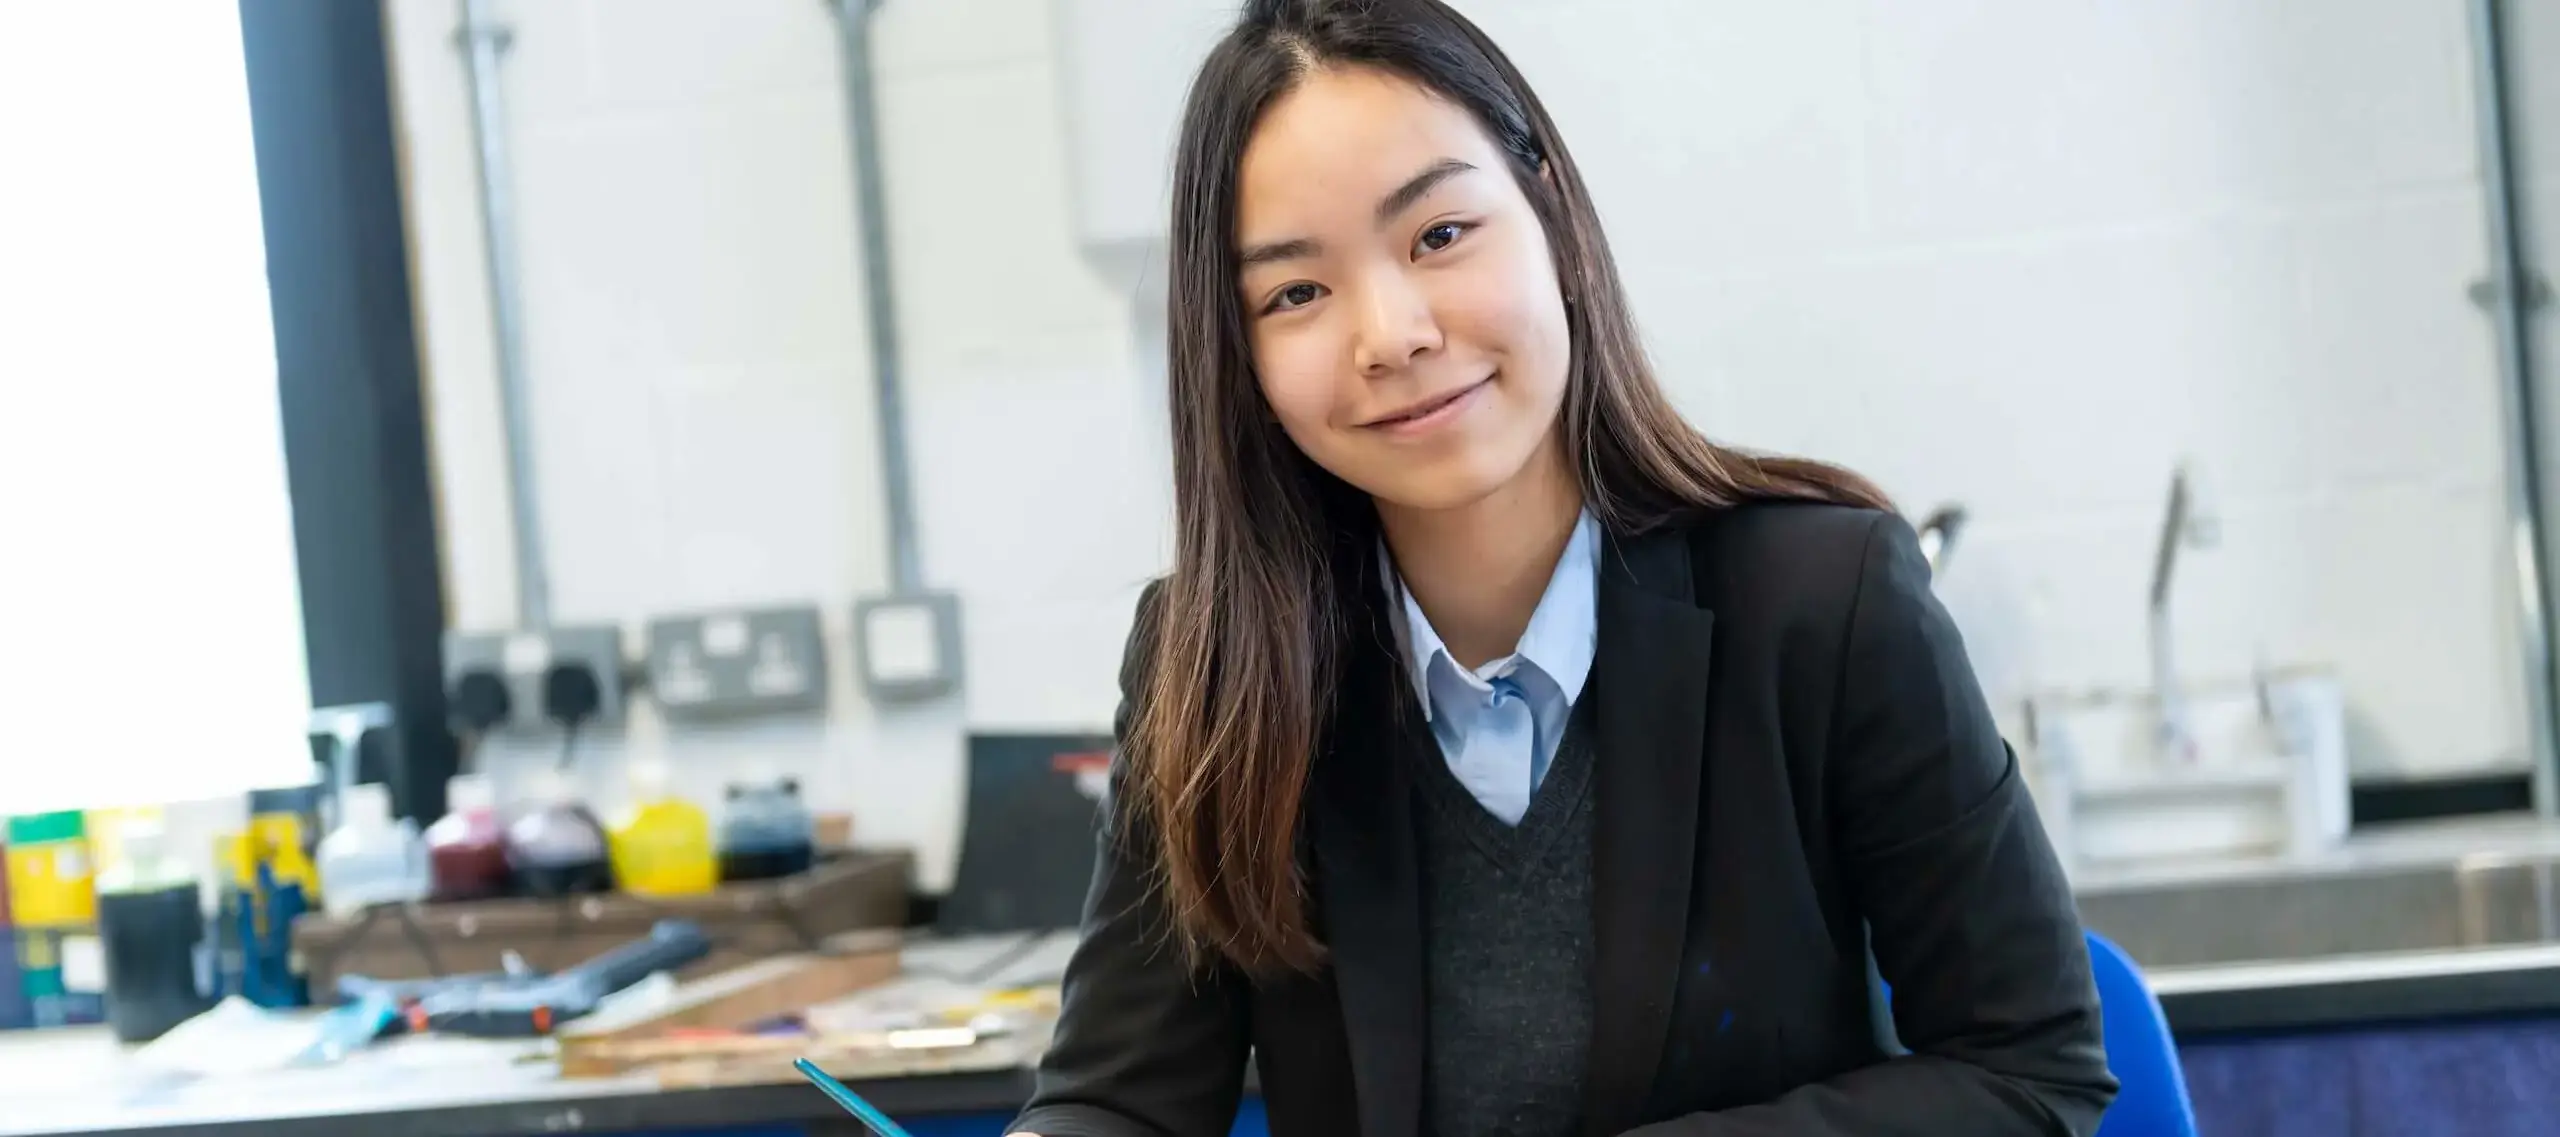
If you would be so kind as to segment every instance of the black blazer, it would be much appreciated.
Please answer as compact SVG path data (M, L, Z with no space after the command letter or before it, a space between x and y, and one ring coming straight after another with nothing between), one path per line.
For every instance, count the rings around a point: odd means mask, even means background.
M2113 1094L2092 979L2072 896L1907 525L1889 514L1841 507L1767 504L1728 509L1650 534L1604 540L1596 661L1585 691L1598 697L1593 1007L1584 1132L1589 1137L1758 1137L2088 1134ZM1017 1130L1057 1137L1218 1137L1231 1127L1249 1054L1277 1137L1416 1137L1422 1130L1425 959L1407 778L1393 746L1431 746L1386 627L1382 591L1363 579L1365 646L1355 651L1306 803L1308 878L1330 963L1319 973L1258 982L1228 968L1189 974L1171 947L1144 860L1107 825L1079 946L1066 973L1061 1021ZM1869 929L1905 1056L1889 1057L1876 1036L1866 967ZM1149 591L1123 669L1123 726L1148 652Z

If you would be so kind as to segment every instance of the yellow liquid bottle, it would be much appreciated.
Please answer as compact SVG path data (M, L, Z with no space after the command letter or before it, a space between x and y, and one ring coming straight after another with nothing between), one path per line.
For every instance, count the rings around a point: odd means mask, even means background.
M636 895L665 897L701 894L714 890L718 882L718 865L710 820L704 811L669 792L666 767L644 763L633 770L634 804L611 825L607 841L617 887Z

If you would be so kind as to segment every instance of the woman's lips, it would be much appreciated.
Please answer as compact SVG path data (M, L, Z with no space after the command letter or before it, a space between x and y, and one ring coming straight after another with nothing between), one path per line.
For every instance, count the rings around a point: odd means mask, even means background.
M1465 411L1490 384L1493 380L1489 377L1403 414L1368 424L1367 428L1391 435L1406 436L1428 432L1452 420Z

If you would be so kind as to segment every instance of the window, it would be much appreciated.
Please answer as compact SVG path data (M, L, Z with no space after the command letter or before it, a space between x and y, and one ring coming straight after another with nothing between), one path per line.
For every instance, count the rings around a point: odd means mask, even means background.
M309 778L308 696L249 113L236 5L168 0L151 5L43 4L12 6L0 51L0 295L0 814L214 797Z

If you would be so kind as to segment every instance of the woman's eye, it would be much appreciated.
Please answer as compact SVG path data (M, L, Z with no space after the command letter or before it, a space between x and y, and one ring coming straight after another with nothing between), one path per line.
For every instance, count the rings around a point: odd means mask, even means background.
M1275 294L1266 308L1269 312L1283 311L1311 304L1322 295L1321 287L1312 283L1298 282L1284 287Z
M1443 222L1432 226L1423 231L1417 241L1417 252L1435 252L1445 249L1462 237L1470 226L1457 222Z

